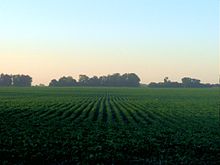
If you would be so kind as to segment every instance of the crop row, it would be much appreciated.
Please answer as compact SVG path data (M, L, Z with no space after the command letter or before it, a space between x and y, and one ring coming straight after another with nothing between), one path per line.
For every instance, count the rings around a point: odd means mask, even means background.
M53 102L41 104L31 104L25 105L19 104L14 107L10 107L5 106L4 111L7 112L7 116L13 118L32 119L38 119L43 122L44 121L67 121L70 123L78 123L90 121L90 122L105 123L109 125L113 124L117 124L121 125L126 124L133 124L131 125L142 124L147 125L155 123L165 124L173 126L177 123L181 124L182 121L186 119L182 118L182 120L177 114L169 113L161 107L154 104L152 108L151 104L145 102L135 101L137 102L127 99L120 99L120 97L106 95L102 96L79 98L75 98L70 101L66 102L65 101L59 102ZM180 115L182 115L180 110Z

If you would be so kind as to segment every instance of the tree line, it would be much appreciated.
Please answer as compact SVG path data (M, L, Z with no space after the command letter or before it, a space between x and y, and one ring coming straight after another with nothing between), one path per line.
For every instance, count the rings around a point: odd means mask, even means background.
M62 77L57 80L55 79L51 80L51 81L49 84L50 87L62 87L67 86L65 87L78 86L87 86L96 87L100 86L109 87L136 87L140 86L140 78L134 73L127 73L123 74L115 73L115 74L104 76L99 76L101 77L95 76L91 77L91 78L86 75L79 75L79 77L78 81L73 78L70 76L65 77L65 76Z
M15 75L3 74L3 72L0 76L0 86L8 87L12 86L21 87L30 87L32 83L32 77L31 77L28 75L18 75L20 74Z
M50 87L65 87L84 86L97 87L101 86L106 87L137 87L141 86L140 81L140 79L137 74L133 73L126 73L121 75L120 73L114 73L114 74L103 76L98 77L98 76L89 77L86 75L79 75L79 78L77 82L77 80L70 76L64 76L58 79L59 80L54 79L50 81L49 86ZM220 87L220 84L212 84L206 83L208 84L200 83L202 82L198 79L188 77L184 77L181 79L181 83L172 81L167 77L165 77L163 82L157 82L159 83L154 82L144 85L145 86L152 88L201 88ZM3 74L4 73L0 74L0 86L5 87L15 86L16 87L30 87L32 84L32 77L28 75L20 74L15 75ZM40 84L41 87L45 86L44 84Z
M219 84L208 84L210 83L205 84L201 83L201 80L193 78L187 77L185 77L181 79L181 83L177 82L173 82L168 79L168 77L165 77L163 82L155 83L156 82L151 82L148 86L148 87L157 88L204 88L215 87L219 87Z

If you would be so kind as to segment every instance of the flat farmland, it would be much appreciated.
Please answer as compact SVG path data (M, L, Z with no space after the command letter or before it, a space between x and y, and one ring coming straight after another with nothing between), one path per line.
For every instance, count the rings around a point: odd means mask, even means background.
M139 88L84 88L80 87L74 88L42 88L32 87L30 88L0 88L0 164L216 164L220 163L220 131L219 110L220 96L219 89L215 88L205 89L161 89Z

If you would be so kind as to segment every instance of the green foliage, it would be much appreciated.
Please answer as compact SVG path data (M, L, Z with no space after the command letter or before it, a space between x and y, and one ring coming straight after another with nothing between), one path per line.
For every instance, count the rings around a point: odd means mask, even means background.
M165 77L164 80L164 82L157 82L159 83L151 82L152 83L148 84L148 87L155 88L203 88L220 87L220 84L212 84L208 83L204 84L205 83L199 83L202 81L200 80L188 77L185 77L181 79L182 83L176 82L174 82L170 81L168 77Z
M32 77L31 77L28 75L12 75L4 74L0 74L0 86L3 87L15 86L18 87L30 87L32 82Z
M98 87L102 87L100 86L107 87L139 87L140 85L140 78L134 73L126 73L122 75L118 74L120 73L116 73L111 75L105 76L99 76L101 77L94 76L90 78L86 75L79 75L79 78L78 83L76 80L69 76L70 77L61 77L58 81L55 79L51 80L51 81L49 84L50 87L68 87L81 86Z
M31 77L28 75L13 75L12 78L13 86L20 87L30 87L32 82L32 77Z
M92 164L219 164L220 143L219 110L219 94L217 88L209 89L159 89L137 88L45 88L36 88L0 88L0 164L76 164L80 163L85 164L89 163Z

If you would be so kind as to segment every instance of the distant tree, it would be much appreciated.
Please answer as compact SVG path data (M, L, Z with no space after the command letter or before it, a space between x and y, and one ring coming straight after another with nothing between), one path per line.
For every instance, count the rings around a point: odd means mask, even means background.
M148 84L148 88L149 87L155 88L158 87L158 83L152 82Z
M185 77L181 79L183 84L186 86L191 84L191 78Z
M65 76L61 77L58 81L55 79L51 80L51 82L49 84L50 87L66 87L77 86L77 81L70 76L66 77Z
M39 87L45 87L45 84L39 84Z
M57 80L55 79L51 80L51 82L49 84L50 87L55 87L59 86L59 84Z
M206 87L210 87L214 86L210 84L202 84L201 85L200 80L191 78L189 77L185 77L181 79L182 81L182 83L175 82L171 82L170 79L169 81L167 76L166 78L165 76L163 84L162 82L156 83L151 83L148 85L149 87L164 88L178 88L182 87L189 88L201 88Z
M108 79L108 77L106 76L101 76L99 77L100 85L101 86L106 86Z
M189 77L186 77L182 78L182 83L184 87L200 87L201 83L200 85L200 80L191 78Z
M61 77L58 82L59 86L61 86L66 87L64 86L68 87L75 86L77 85L77 81L70 76L67 77L63 76L65 77Z
M122 75L121 75L118 73L114 73L114 74L106 76L102 76L100 77L102 86L113 86L118 87L122 86L127 87L138 87L140 84L140 79L136 74L132 73L126 73Z
M161 82L157 83L153 82L148 85L148 87L157 88L178 88L182 87L182 84L177 82L165 81L166 82Z
M93 76L93 77L88 79L88 85L91 86L100 86L101 85L100 80L97 76Z
M126 86L134 87L138 87L140 84L140 78L134 73L130 73L122 75L122 77L126 77L126 81L124 82L126 82Z
M114 74L106 76L102 76L99 78L100 82L100 85L103 86L107 86L120 87L124 86L125 87L136 87L140 86L140 79L136 74L132 73L126 73L122 75L121 75L118 73L114 73Z
M164 78L164 83L166 83L170 82L169 78L167 77Z
M119 74L121 73L115 73L112 75L110 75L111 81L110 85L111 84L114 86L123 86L123 80L121 75Z
M40 85L35 85L35 87L46 87L46 85L42 84L38 84Z
M79 81L77 82L76 80L69 76L70 77L61 77L58 81L54 79L50 82L49 86L77 86L75 85L84 86L107 86L118 87L122 86L127 87L136 87L140 86L140 78L134 73L126 73L122 75L121 75L118 73L114 73L114 74L106 76L99 76L101 77L94 76L90 78L86 75L79 75Z
M120 74L118 73L114 73L114 74L106 76L102 76L103 82L102 84L104 84L104 86L120 86Z
M0 86L11 86L12 84L12 76L7 74L1 74L0 77Z
M28 75L13 75L12 78L13 86L24 87L30 87L32 83L32 77L31 77Z
M79 75L79 85L84 86L88 86L89 82L89 77L86 75Z

